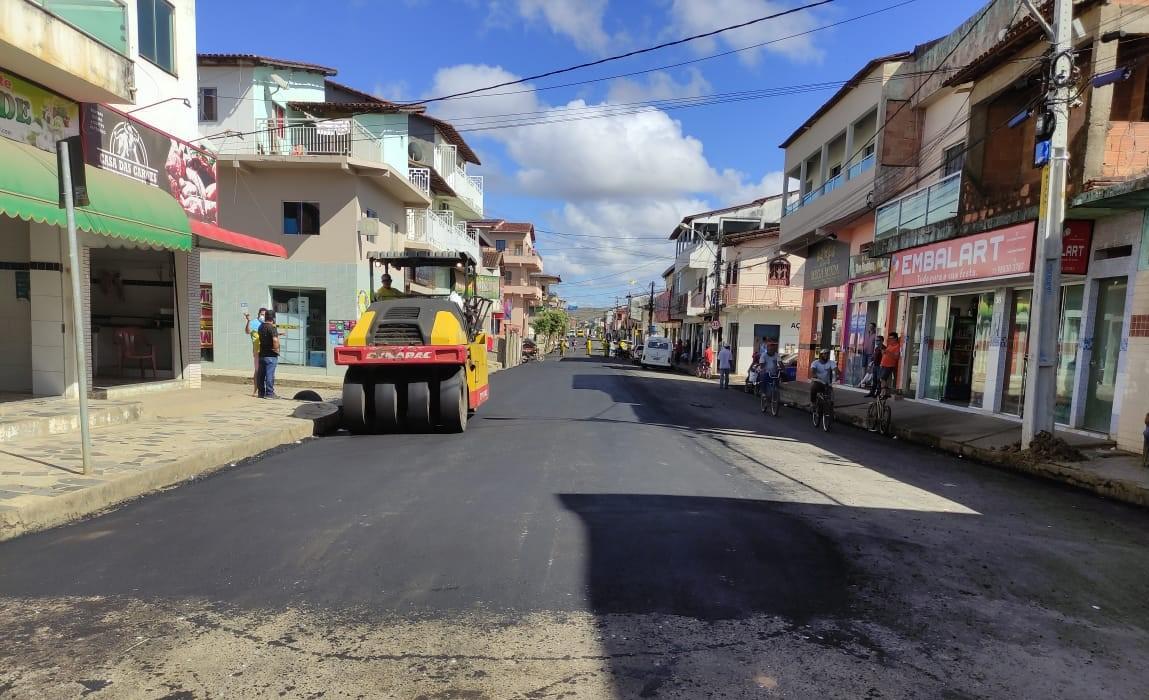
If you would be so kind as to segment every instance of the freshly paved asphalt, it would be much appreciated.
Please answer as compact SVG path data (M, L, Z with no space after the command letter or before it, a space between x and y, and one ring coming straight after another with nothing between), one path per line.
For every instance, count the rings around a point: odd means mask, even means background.
M1143 698L1149 681L1149 515L1041 481L983 467L845 427L824 435L799 411L763 417L745 395L694 379L578 357L518 367L494 376L491 397L464 435L333 436L290 448L89 520L0 545L0 698L392 697L397 698L992 697Z

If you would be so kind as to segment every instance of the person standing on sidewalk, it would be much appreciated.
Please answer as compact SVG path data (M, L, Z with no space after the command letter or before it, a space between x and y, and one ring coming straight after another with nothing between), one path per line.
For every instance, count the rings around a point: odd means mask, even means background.
M255 319L251 318L249 313L245 311L243 315L244 319L244 334L248 339L252 348L253 366L253 375L252 380L253 386L252 397L259 396L260 384L259 335L258 334L259 329L263 322L267 309L261 306Z
M720 386L723 390L729 388L730 375L732 370L732 365L733 355L728 343L723 346L718 355L718 368L720 379Z
M902 344L897 332L891 331L883 349L880 362L881 372L880 380L882 390L886 396L890 395L891 388L896 382L897 370L902 350Z
M878 336L876 323L869 323L863 339L861 348L862 366L863 373L870 372L873 364L873 354L875 350L875 344Z
M260 379L259 398L277 398L274 387L276 367L277 368L280 345L278 330L276 326L276 315L274 310L268 310L265 315L265 319L258 332L259 340Z

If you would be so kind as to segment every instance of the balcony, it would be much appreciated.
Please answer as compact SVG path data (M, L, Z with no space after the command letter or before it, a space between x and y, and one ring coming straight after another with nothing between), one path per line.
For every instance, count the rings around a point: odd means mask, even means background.
M700 241L690 247L684 249L677 253L676 260L676 268L687 268L709 270L714 262L714 254L710 243Z
M689 296L689 301L686 310L687 316L695 316L703 314L707 311L707 295L703 292L694 291Z
M455 221L451 211L435 211L424 209L407 209L407 242L438 251L465 252L469 254L477 261L481 259L480 247L475 229L470 229L461 221Z
M429 197L431 193L431 174L429 168L424 168L412 167L408 169L408 178L414 186Z
M504 296L512 295L517 296L521 296L527 299L532 299L540 301L543 299L543 293L541 287L534 285L522 285L508 284L504 283L503 288L503 292Z
M783 246L802 237L808 237L820 226L832 225L836 221L866 207L866 193L873 188L876 156L871 154L841 173L829 179L819 187L787 203L781 222L781 242ZM798 241L795 247L802 247L802 241Z
M481 218L484 214L484 203L483 180L482 176L471 176L466 173L465 165L457 154L457 147L453 145L441 145L434 150L434 167L460 199L474 212L477 218Z
M724 304L728 307L738 306L743 307L749 306L773 309L799 309L802 305L802 289L798 287L786 286L740 285L727 285L723 291Z
M115 0L88 0L84 2L53 0L11 0L0 4L0 65L17 70L20 75L76 101L98 103L129 103L133 102L134 64L128 57L126 6Z
M503 252L502 261L504 266L521 266L531 268L536 272L541 272L543 269L542 259L533 251L521 252L512 252L508 250Z
M874 240L876 241L895 236L903 232L916 229L953 218L957 216L961 182L960 172L948 176L930 186L913 191L878 207L876 211Z

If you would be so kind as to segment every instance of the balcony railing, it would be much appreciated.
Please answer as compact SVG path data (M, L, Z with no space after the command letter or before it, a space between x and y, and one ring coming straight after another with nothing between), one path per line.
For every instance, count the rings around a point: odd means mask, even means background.
M723 291L724 304L728 306L755 306L784 309L801 308L802 304L802 289L798 287L782 286L750 285L738 285L726 285Z
M407 238L412 241L429 245L438 250L468 252L476 261L481 258L480 248L475 229L467 227L464 222L456 222L451 211L435 211L424 209L407 209Z
M700 312L706 309L706 294L698 291L691 293L688 311L693 312L697 310Z
M126 4L117 0L85 0L81 3L74 0L28 0L71 26L124 56L128 56L128 42L127 29L128 25Z
M788 215L840 187L847 181L857 177L874 167L876 155L872 153L846 170L828 179L820 186L784 205L783 216Z
M960 172L946 177L930 186L909 193L878 207L875 216L875 241L952 218L957 215L961 181Z
M541 287L532 285L503 284L503 291L504 295L515 295L542 300L543 294Z
M434 164L436 171L440 174L455 193L462 199L477 213L482 216L484 211L483 190L483 178L479 176L471 176L466 173L465 166L457 154L457 147L453 145L442 145L435 149Z
M542 262L540 257L532 251L520 252L517 253L509 251L504 251L502 260L504 265L520 265L534 268L541 273L542 270Z
M411 167L408 171L409 179L414 186L425 194L430 195L430 181L431 183L430 168L425 168Z
M290 118L284 119L267 118L257 120L257 132L248 139L225 139L219 147L222 154L248 154L290 156L328 155L349 156L376 163L383 163L382 139L371 133L353 119L324 119Z

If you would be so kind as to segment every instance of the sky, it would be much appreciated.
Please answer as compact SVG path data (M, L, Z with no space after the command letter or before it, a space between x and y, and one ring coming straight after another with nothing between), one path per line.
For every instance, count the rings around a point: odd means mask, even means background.
M673 261L674 245L666 239L684 215L780 193L783 151L777 146L837 90L835 86L782 95L731 94L845 81L872 58L900 51L949 33L983 5L984 0L835 0L828 4L698 41L469 97L429 102L428 112L453 122L483 161L469 172L484 176L486 216L535 223L546 270L563 276L561 295L580 307L611 305L617 297L647 289ZM807 4L810 0L323 0L199 0L197 4L197 49L201 52L251 53L336 67L336 80L394 101L425 100L546 72L709 31ZM722 103L682 108L683 99L728 95Z

